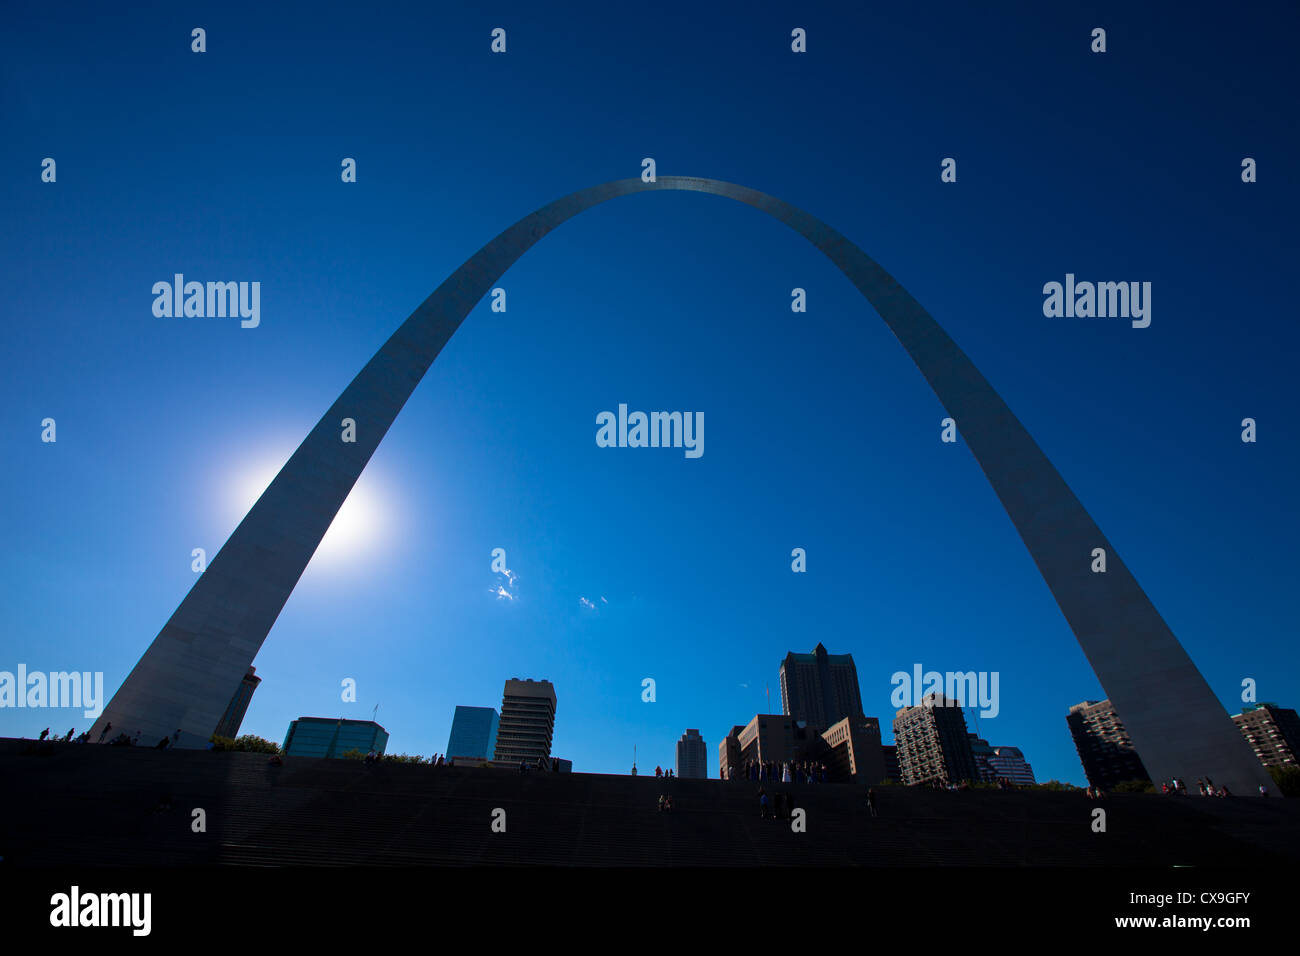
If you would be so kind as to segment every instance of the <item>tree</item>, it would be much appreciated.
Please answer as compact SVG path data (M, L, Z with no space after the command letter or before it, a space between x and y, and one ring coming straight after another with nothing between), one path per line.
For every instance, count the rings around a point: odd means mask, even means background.
M1283 796L1290 797L1300 796L1300 767L1292 766L1279 767L1274 766L1269 768L1269 772L1278 790Z
M210 739L216 751L237 752L247 752L277 754L281 752L278 743L253 735L244 735L234 739L213 735Z

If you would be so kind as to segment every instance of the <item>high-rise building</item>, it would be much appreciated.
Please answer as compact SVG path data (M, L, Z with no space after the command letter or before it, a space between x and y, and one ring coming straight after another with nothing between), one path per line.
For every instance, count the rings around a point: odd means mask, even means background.
M995 782L996 779L991 761L995 749L989 745L987 741L972 733L968 733L972 752L979 775L979 780L985 782Z
M829 779L835 782L852 782L869 785L880 783L885 777L885 767L878 719L869 717L845 717L834 724L820 735L830 749L821 759L826 765Z
M758 763L781 763L794 759L795 747L794 720L786 715L757 714L738 734L739 752L739 763L742 768L751 761Z
M300 717L290 724L282 749L286 756L329 758L341 758L348 751L358 751L364 754L372 750L383 755L390 735L376 722L335 718Z
M1089 784L1107 790L1113 789L1118 783L1129 781L1148 781L1149 776L1109 698L1101 701L1085 701L1071 707L1067 716L1067 722Z
M707 778L707 750L706 745L698 730L688 728L676 745L676 776L683 778Z
M980 781L979 771L973 755L962 708L955 702L935 692L922 697L922 704L899 709L893 723L895 742L903 782L909 785L933 783L954 784L964 781Z
M241 681L232 699L213 735L233 739L237 737L252 696L261 681L255 674L255 667L250 665Z
M540 761L549 764L557 700L553 685L547 680L515 679L508 680L505 684L494 752L494 763L506 766L516 766L522 761L532 767Z
M475 707L458 705L455 709L452 726L446 751L446 757L488 760L493 759L498 729L498 715L495 709L488 707Z
M827 729L844 717L864 717L856 668L850 654L831 655L820 642L811 654L788 653L780 668L780 678L783 710L786 715L802 721L819 732Z
M719 770L721 779L741 779L743 775L743 767L740 757L741 750L738 736L745 730L743 726L735 725L719 745Z
M1022 752L1017 747L999 746L993 748L993 753L988 759L993 769L995 779L1005 779L1014 784L1023 785L1032 785L1036 783L1031 766L1025 760Z
M896 745L886 745L881 747L884 770L884 779L901 782L902 776L897 753Z
M1300 762L1300 717L1295 709L1282 708L1272 703L1263 703L1258 705L1244 708L1241 713L1232 717L1264 766L1297 766Z

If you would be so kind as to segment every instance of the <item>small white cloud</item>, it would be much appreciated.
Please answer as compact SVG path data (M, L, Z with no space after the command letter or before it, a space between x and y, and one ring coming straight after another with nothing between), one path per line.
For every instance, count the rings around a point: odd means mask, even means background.
M503 587L499 585L497 587L489 589L489 593L494 594L498 600L506 599L509 600L514 600L515 596Z
M609 603L605 597L601 596L600 598L601 602L607 604Z
M589 600L584 597L580 597L579 602L582 606L590 610L595 610L595 604Z

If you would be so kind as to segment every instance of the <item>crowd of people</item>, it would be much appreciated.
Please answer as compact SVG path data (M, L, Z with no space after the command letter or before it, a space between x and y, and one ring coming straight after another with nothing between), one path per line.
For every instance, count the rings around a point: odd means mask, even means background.
M1222 797L1228 797L1232 795L1226 785L1216 786L1209 776L1197 780L1198 791L1201 796ZM1174 778L1170 781L1161 783L1161 794L1187 795L1188 791L1185 781L1180 778ZM1267 787L1261 784L1258 789L1260 796L1265 797L1269 796Z
M114 737L108 737L113 728L112 722L107 722L100 734L97 743L112 746L140 746L142 731L137 730L133 736L125 732L120 732ZM37 738L42 742L48 740L83 744L89 742L89 731L84 732L74 738L75 727L70 728L65 737L50 737L50 728L46 727ZM153 746L157 749L164 749L177 743L181 732L179 727L171 737L163 737Z
M749 760L740 769L741 776L736 775L736 768L729 768L730 772L728 779L741 779L753 782L792 783L796 784L829 782L828 771L825 764L810 760L789 762L762 762Z

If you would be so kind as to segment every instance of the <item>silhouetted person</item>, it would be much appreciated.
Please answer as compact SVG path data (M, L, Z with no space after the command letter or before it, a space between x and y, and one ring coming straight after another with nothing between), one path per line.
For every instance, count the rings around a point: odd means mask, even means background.
M44 741L50 732L49 728L47 726L40 734L38 740L40 741Z
M768 795L765 788L760 787L759 792L760 814L761 818L766 819L771 816L771 807Z
M66 737L64 738L65 742L71 742L73 739L75 727L69 729Z
M874 790L869 788L866 797L868 808L871 816L876 818L877 814Z
M162 737L159 742L155 745L155 749L164 750L169 746L170 742L169 737Z

